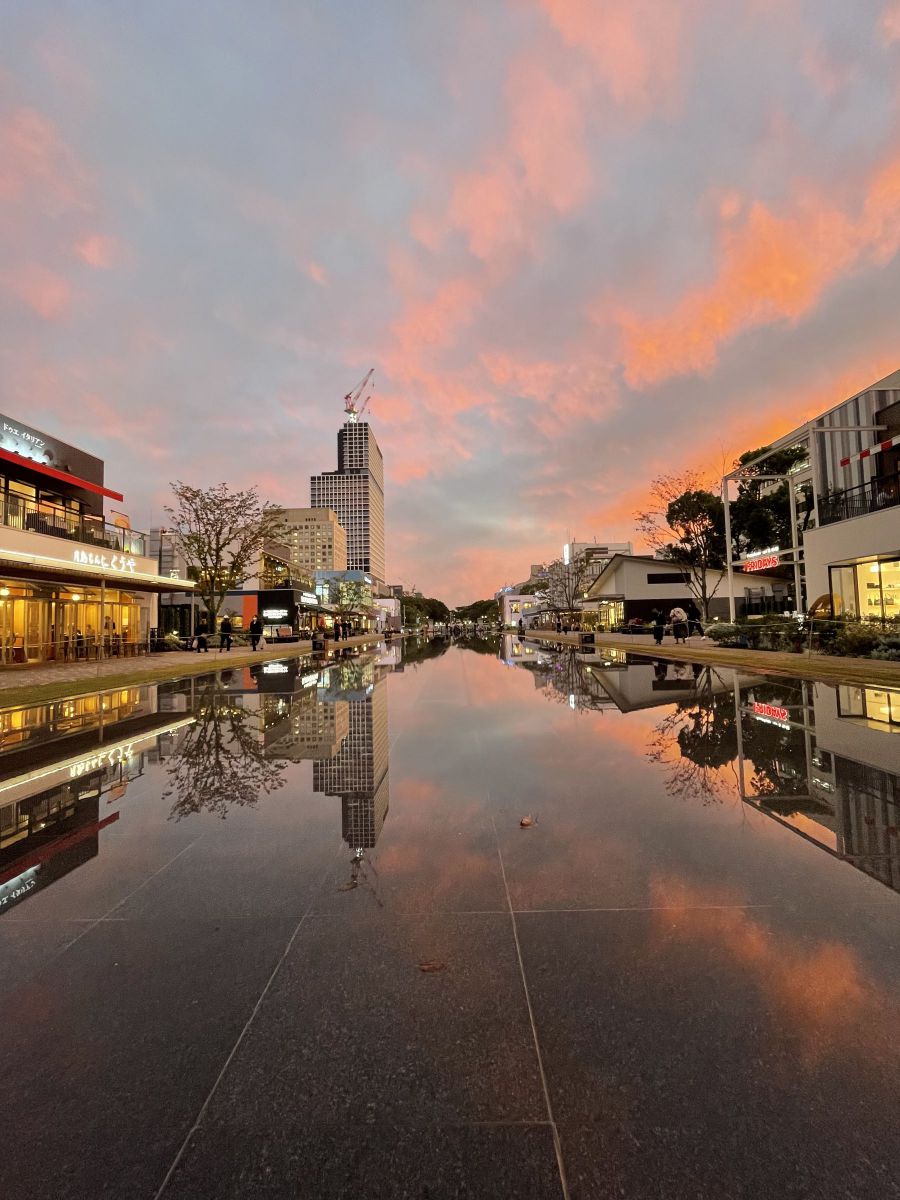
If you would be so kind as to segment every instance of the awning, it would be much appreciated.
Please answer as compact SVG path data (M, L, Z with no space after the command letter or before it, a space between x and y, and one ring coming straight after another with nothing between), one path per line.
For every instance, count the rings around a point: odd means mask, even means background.
M0 449L0 459L26 468L49 477L115 500L120 502L124 501L124 495L66 472L51 467L11 451Z
M10 552L6 551L0 555L0 575L7 578L61 584L77 583L84 586L98 586L103 582L115 588L131 591L164 593L178 591L193 592L195 586L191 581L147 574L139 572L113 572L74 563L70 564L57 564L51 561L40 561L38 556L23 556L19 561L5 557Z

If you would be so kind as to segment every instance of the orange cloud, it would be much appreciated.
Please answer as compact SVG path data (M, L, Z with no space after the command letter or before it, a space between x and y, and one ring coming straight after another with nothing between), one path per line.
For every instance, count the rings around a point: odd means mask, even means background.
M678 374L706 371L714 365L721 345L747 329L781 320L795 321L812 310L827 287L843 275L868 264L884 265L900 250L900 158L877 172L869 182L860 211L853 216L827 204L823 197L810 192L798 198L791 213L779 217L761 203L753 204L743 224L729 223L722 228L718 274L711 284L691 291L665 316L645 318L630 312L618 315L626 380L633 387L649 385Z
M19 106L0 123L0 200L29 200L45 212L56 213L66 208L86 206L87 182L84 173L52 122L34 109Z
M72 298L72 290L68 281L51 270L36 264L30 264L4 274L3 281L6 287L19 301L45 320L58 320L68 312Z

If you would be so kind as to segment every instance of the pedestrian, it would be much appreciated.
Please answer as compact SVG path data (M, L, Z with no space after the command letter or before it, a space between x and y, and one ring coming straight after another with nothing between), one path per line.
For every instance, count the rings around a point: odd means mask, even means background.
M672 626L672 632L676 644L680 641L686 644L688 633L688 619L685 611L681 606L676 606L671 611L669 615Z
M230 651L232 644L233 627L230 618L226 615L222 620L220 625L221 643L221 647L226 651Z
M342 636L343 623L337 619L334 623L334 627L333 631L334 635L334 641L337 642L341 640Z
M197 628L195 636L196 646L196 650L199 654L201 651L208 653L207 632L207 627L204 621L200 623Z
M557 617L556 624L556 631L558 634L562 633L562 623L561 618Z
M657 645L661 645L663 640L665 629L665 616L661 609L655 609L652 615L652 625L654 640Z
M249 631L251 643L251 649L255 652L263 633L263 626L258 614L251 619L249 626Z
M352 635L352 626L349 619L342 622L342 633L345 641Z
M703 635L703 627L700 618L700 611L694 602L690 601L686 606L687 617L688 621L688 637L694 634Z
M520 618L518 622L518 631L520 636L522 635L524 628L524 621Z

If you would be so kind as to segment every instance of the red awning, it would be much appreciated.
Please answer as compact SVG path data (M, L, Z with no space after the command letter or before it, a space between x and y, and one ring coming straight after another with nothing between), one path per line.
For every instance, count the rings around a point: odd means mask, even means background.
M45 465L11 451L0 449L0 459L22 466L52 478L118 501L124 501L124 495L105 488L100 485L85 480L66 472Z

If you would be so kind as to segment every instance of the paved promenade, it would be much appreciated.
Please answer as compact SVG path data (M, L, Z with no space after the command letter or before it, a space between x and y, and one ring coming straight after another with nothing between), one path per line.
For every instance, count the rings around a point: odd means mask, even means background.
M705 637L694 636L684 644L675 645L671 638L665 638L661 647L656 645L651 635L630 635L598 634L595 640L596 646L607 646L629 651L642 656L708 663L793 677L870 686L900 687L900 663L863 658L836 657L807 651L799 653L722 648ZM526 639L553 644L580 645L580 634L558 634L554 632L528 631Z
M313 649L310 640L267 646L254 652L247 647L236 647L227 653L213 646L206 654L190 651L172 651L127 658L114 657L94 662L49 663L42 666L0 671L0 703L6 705L37 698L78 694L106 687L122 686L202 673L227 667L232 668L270 659L280 659L310 655ZM367 646L380 639L375 634L365 634L335 643L329 640L326 644L328 649Z

